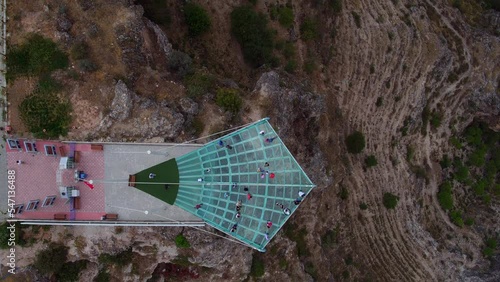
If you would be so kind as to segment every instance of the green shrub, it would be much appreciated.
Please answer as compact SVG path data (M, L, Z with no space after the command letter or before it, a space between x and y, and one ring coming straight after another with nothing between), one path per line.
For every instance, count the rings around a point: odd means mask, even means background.
M252 263L250 273L251 276L256 278L261 277L265 274L265 267L264 262L260 257L258 254L254 254L252 258Z
M408 144L407 149L406 159L409 163L410 162L413 160L415 154L415 150L413 146L409 145Z
M492 238L487 238L485 242L486 246L492 248L492 249L496 249L498 244L497 240L495 238L491 237Z
M482 144L482 131L480 127L476 125L472 126L471 126L466 129L464 135L465 135L465 139L467 142L468 143L473 146L478 146Z
M353 154L357 154L362 152L365 147L365 139L364 135L360 132L359 131L355 131L355 132L349 135L346 139L346 143L348 152Z
M4 224L0 224L0 249L6 249L10 248L9 243L8 245L10 236L11 233L9 229L6 228L10 226L10 224L6 222L2 223ZM13 233L17 236L16 237L18 236L17 227L16 225L16 231ZM13 241L16 242L16 241L17 240Z
M464 225L471 226L474 224L474 219L471 218L467 218L464 223L466 224Z
M59 273L62 269L67 259L68 252L68 248L66 246L60 245L53 243L51 243L47 248L38 252L35 257L34 266L40 273L44 275L48 275L54 273Z
M383 194L383 205L388 209L394 209L397 205L399 198L399 197L391 193L387 192Z
M189 34L192 36L198 36L208 31L211 25L211 21L209 16L205 9L201 6L192 2L188 2L184 7L184 15L188 26Z
M355 23L357 27L357 28L361 28L361 20L359 14L358 14L354 11L352 11L352 15L354 19Z
M329 0L329 5L335 13L339 14L342 10L342 0Z
M188 97L193 98L198 98L202 96L210 91L214 84L214 79L212 75L197 72L192 75L187 76L184 81L186 86L187 92Z
M95 276L94 282L109 282L110 280L110 275L105 269L101 269L96 277Z
M284 68L285 71L292 74L295 73L296 67L297 69L297 63L294 59L290 59L287 63Z
M37 34L31 34L24 43L18 46L12 46L9 51L6 57L6 64L8 69L7 74L8 78L15 78L18 76L23 75L38 76L43 74L47 74L56 69L65 69L68 65L68 59L66 54L60 50L54 42Z
M338 231L336 230L327 230L323 236L321 236L321 246L324 248L330 248L335 246L338 242Z
M175 243L178 248L188 248L190 247L190 243L189 242L183 235L184 234L178 234L175 238Z
M293 26L294 20L294 14L292 8L286 6L281 8L278 11L278 20L281 25L286 28L290 28Z
M459 139L457 137L453 136L452 136L449 141L451 145L452 144L456 149L461 149L463 146Z
M452 222L453 223L458 226L461 227L465 226L464 225L463 219L462 217L462 213L459 211L453 211L451 212L450 213L450 218Z
M86 260L79 260L77 261L64 263L60 271L56 273L56 275L57 281L64 282L68 282L79 281L80 272L86 268L88 261Z
M383 104L383 97L378 97L376 101L376 105L377 107L381 107Z
M461 161L457 160L459 161L454 161L455 172L454 175L455 179L460 182L466 182L467 178L468 180L469 173L469 169L462 164Z
M318 38L319 35L318 30L318 25L317 21L311 18L306 18L302 23L300 27L301 37L304 41L314 40Z
M54 138L67 135L69 126L71 122L71 104L64 98L55 93L59 87L57 83L49 78L50 79L41 79L36 90L24 99L19 106L20 115L21 119L28 129L38 138Z
M453 203L452 189L452 185L449 181L445 182L439 187L439 191L437 195L438 197L438 201L443 210L452 210L454 204Z
M494 255L494 251L493 249L489 247L485 247L483 250L483 256L490 258L491 257Z
M167 64L170 70L176 73L180 76L183 77L193 72L192 65L192 60L189 55L186 54L182 52L174 50L171 54Z
M234 89L226 88L221 88L217 90L216 99L216 104L225 110L231 112L234 116L238 114L241 108L242 104L242 100L240 96L239 95L238 90Z
M339 195L339 196L342 200L346 200L348 198L349 192L346 187L342 185L341 188L341 189L338 195Z
M451 161L448 156L449 155L445 154L440 162L440 165L442 169L443 169L447 168L451 166Z
M477 181L472 187L475 194L475 195L480 196L481 196L485 194L486 182L483 178L482 180Z
M312 281L317 281L318 279L317 275L318 276L316 268L314 263L309 261L307 261L304 266L304 271L310 275L313 279Z
M442 113L440 112L436 112L434 111L431 115L430 119L430 123L432 127L432 128L436 129L437 128L441 125L442 117Z
M288 238L296 243L296 247L298 255L300 258L304 257L309 256L310 252L306 242L307 230L304 228L299 229L298 226L292 223L287 223L284 228L285 236L289 237Z
M86 42L82 41L76 43L71 47L70 52L70 56L72 60L79 60L87 58L88 54L88 51L89 47Z
M253 66L257 67L268 62L270 60L273 48L273 36L267 25L267 20L264 15L254 11L251 6L242 6L234 9L231 14L231 31L241 46L245 60Z
M377 165L377 161L375 156L373 155L371 155L365 158L365 165L368 167L372 167Z
M362 202L359 206L361 210L365 210L368 209L368 205L366 203Z
M477 167L481 167L484 166L485 162L485 159L487 152L488 151L486 146L484 145L479 145L474 151L473 150L469 156L468 160L470 164Z

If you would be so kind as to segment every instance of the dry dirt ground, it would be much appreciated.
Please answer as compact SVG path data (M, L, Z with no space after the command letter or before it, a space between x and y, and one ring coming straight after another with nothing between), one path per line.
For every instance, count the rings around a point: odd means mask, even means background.
M464 281L471 271L488 272L489 262L481 254L483 234L474 228L459 228L452 224L437 203L436 192L441 180L441 170L438 162L443 154L451 150L448 139L455 132L460 132L477 114L467 106L471 93L487 93L498 90L500 55L500 38L467 23L462 14L445 0L429 1L388 1L358 0L343 2L342 13L336 14L321 1L293 1L295 20L293 33L299 34L300 24L305 17L318 19L320 37L312 42L296 40L298 71L291 79L323 97L325 109L313 130L294 123L294 133L310 140L306 149L301 139L290 135L283 137L292 151L301 152L297 158L318 186L290 220L297 232L304 230L307 254L297 252L297 244L281 232L269 245L269 252L263 255L253 254L265 262L266 272L262 280L291 281L308 281L314 278L320 281L348 280L375 281ZM229 15L232 9L247 1L195 1L207 8L212 20L212 30L197 40L189 39L180 9L182 1L169 1L173 22L164 29L175 48L190 54L195 62L221 77L230 78L239 84L246 101L241 123L264 116L279 117L281 108L270 106L261 98L250 92L263 69L253 70L245 64L237 42L231 37ZM75 109L72 138L83 138L96 127L111 101L113 80L127 75L111 28L115 22L126 21L129 14L121 1L96 1L100 8L84 14L75 1L66 1L75 26L84 31L90 22L97 23L103 33L97 38L86 37L92 48L92 57L99 65L99 70L91 75L79 74L79 79L66 78L65 82ZM40 1L33 5L17 2L10 5L12 17L11 27L23 32L11 32L11 43L19 42L26 32L37 31L58 41L54 28L55 1ZM215 266L216 271L206 273L206 279L241 281L249 272L249 250L235 245L226 254L233 262ZM183 88L152 72L138 79L136 93L161 99L183 95ZM202 136L224 127L226 120L212 101L202 102L199 118L206 122ZM355 130L363 131L368 144L361 155L347 154L344 139ZM443 114L442 125L435 131L426 125L426 134L421 134L421 113L426 105L432 110L440 110ZM396 210L388 210L381 204L384 192L392 192L400 197ZM20 80L9 86L9 94L18 97L10 101L15 104L29 88L21 85L27 80ZM204 237L204 233L192 231L192 238L200 249L207 245L221 243ZM315 57L317 67L311 76L301 70L305 58ZM287 40L291 32L271 21L279 39ZM258 1L256 8L267 15L270 5L286 1ZM169 249L153 257L166 262L175 256L175 252ZM367 169L364 165L364 157L374 154L379 165ZM334 244L321 244L328 231L335 233ZM105 248L86 253L81 256L95 261L98 251L111 251ZM428 179L417 177L413 171L416 166L423 168ZM413 160L407 161L407 151L410 146L416 151ZM341 200L338 195L343 186L349 193L347 199ZM315 164L324 160L325 170L318 170ZM401 131L406 121L409 133L404 137ZM195 257L206 259L209 255L200 251ZM360 203L366 203L369 209L361 210ZM375 106L381 96L383 105ZM132 244L127 237L122 244ZM147 237L151 241L162 241L157 238ZM354 14L359 15L359 28ZM133 237L140 241L146 237ZM495 199L492 205L498 207Z

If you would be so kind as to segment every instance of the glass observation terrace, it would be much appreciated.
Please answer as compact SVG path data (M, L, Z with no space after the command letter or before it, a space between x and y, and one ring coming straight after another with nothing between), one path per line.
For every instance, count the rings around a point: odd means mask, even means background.
M175 159L178 170L178 189L174 204L199 217L211 226L260 251L265 251L265 247L269 241L280 229L298 207L301 201L315 186L304 172L271 126L266 118L208 143L199 149Z

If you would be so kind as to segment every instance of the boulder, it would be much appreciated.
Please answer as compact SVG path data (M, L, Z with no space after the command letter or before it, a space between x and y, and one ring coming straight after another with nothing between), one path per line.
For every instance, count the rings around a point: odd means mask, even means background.
M118 121L122 121L130 117L132 106L133 108L133 102L132 100L135 95L126 85L123 81L119 80L115 86L115 96L113 100L111 105L109 117L113 119Z

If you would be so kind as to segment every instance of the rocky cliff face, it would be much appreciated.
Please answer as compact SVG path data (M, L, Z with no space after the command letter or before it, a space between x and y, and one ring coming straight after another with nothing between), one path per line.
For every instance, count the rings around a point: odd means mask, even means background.
M213 105L213 92L198 100L187 98L178 73L184 67L178 63L187 58L171 46L192 45L193 59L204 64L219 77L220 85L245 91L241 85L250 87L243 96L249 106L243 113L257 118L269 116L286 144L318 186L290 220L288 234L282 232L269 244L269 252L260 256L246 248L196 230L184 230L193 247L187 254L177 250L171 242L179 230L131 229L119 236L119 245L130 246L149 264L142 266L145 274L139 279L148 279L157 262L169 262L184 255L192 264L205 267L204 280L241 281L249 275L252 256L261 258L266 264L264 280L287 281L335 281L341 277L363 280L419 281L500 280L498 254L491 260L485 259L481 252L485 232L500 233L498 218L490 218L487 224L478 223L473 228L457 228L439 206L436 197L443 173L438 163L443 154L452 150L447 140L477 118L484 120L495 130L499 130L500 40L498 36L499 13L490 11L480 17L487 28L470 24L461 12L444 0L406 1L342 1L342 12L334 13L325 1L291 1L296 21L291 29L284 30L274 23L279 35L296 43L299 67L311 56L316 60L316 70L309 76L299 70L295 75L286 74L280 67L273 70L252 70L244 64L239 47L230 34L230 12L238 3L217 1L203 2L212 17L214 29L201 40L180 40L186 36L178 25L183 22L180 11L173 15L174 28L164 29L143 17L143 8L127 1L79 1L70 18L59 18L54 26L69 39L76 37L73 30L81 25L75 12L83 9L87 18L105 9L112 11L108 25L100 24L100 31L112 39L102 53L119 55L106 57L116 68L94 75L101 93L110 103L102 111L102 120L84 136L90 139L121 140L139 140L150 139L181 141L191 137L184 133L198 115L228 121L223 112ZM96 263L98 253L119 251L104 243L108 235L98 234L88 243L99 247L85 249L80 255ZM346 153L345 137L357 129L363 132L367 142L364 152L358 155ZM320 35L314 43L300 38L300 23L305 17L318 19ZM442 114L441 126L433 130L422 118L425 109ZM388 210L381 204L384 192L396 193L400 199L396 210ZM72 95L79 97L89 92L85 82L77 82ZM255 9L267 13L276 1L259 1ZM363 164L367 155L375 155L378 166L368 168ZM130 269L123 273L113 272L116 277L134 279ZM499 204L496 198L491 205L492 214L498 213ZM290 234L303 234L303 241L290 239ZM146 250L155 244L162 246L155 252ZM345 190L349 194L342 200L339 194ZM176 2L171 6L180 9L181 4ZM87 22L98 23L97 16ZM178 59L174 68L168 64ZM410 148L414 156L408 161ZM225 80L224 75L238 81Z

